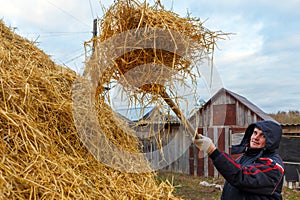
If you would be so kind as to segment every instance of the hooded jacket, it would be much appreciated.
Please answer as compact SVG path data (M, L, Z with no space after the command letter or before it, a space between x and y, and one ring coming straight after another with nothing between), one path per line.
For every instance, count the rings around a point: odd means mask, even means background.
M247 199L251 200L278 199L282 199L281 191L282 190L284 171L282 160L277 152L282 134L282 130L280 125L272 121L260 121L249 125L245 132L245 134L240 144L232 147L232 153L235 154L244 153L241 157L235 160L229 155L216 149L210 156L215 166L220 173L226 180L223 190L221 199L226 200L240 200ZM262 131L266 139L266 143L264 149L253 149L249 148L251 136L255 127L256 127Z

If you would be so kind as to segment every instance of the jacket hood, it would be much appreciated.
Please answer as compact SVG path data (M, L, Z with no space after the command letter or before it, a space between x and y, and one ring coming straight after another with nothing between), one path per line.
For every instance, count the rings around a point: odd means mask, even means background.
M251 136L255 127L259 128L263 133L266 139L266 144L264 150L266 150L270 152L275 152L279 147L280 142L282 134L282 130L281 125L273 121L258 121L260 122L253 123L248 126L246 130L243 138L240 144L238 145L234 145L232 148L232 154L238 154L244 152L249 145Z

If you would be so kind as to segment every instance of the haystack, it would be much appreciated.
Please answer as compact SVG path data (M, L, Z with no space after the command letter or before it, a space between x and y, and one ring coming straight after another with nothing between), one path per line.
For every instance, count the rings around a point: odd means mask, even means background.
M1 21L0 26L0 125L0 199L176 199L172 194L174 188L167 182L158 183L155 178L155 173L151 172L137 174L133 173L124 173L104 165L91 155L78 137L73 120L72 105L72 86L77 74L71 70L58 66L42 51L31 42L17 35ZM113 141L126 149L137 151L137 140L117 130L114 120L110 120L108 115L108 119L101 124L109 123L111 132L107 133ZM109 106L103 105L103 112L111 112Z
M72 97L74 81L78 78L74 71L58 66L42 51L31 42L15 34L0 21L0 82L1 86L0 99L0 134L1 138L0 147L0 198L7 199L176 199L173 194L174 187L167 182L157 183L155 172L135 173L127 173L105 165L94 157L78 135L74 122ZM166 93L166 87L171 91L173 80L184 81L187 76L191 77L195 76L191 64L193 59L200 60L213 53L215 41L223 33L213 32L203 27L199 19L187 17L183 18L170 11L165 11L163 7L158 3L153 6L147 4L129 0L121 0L114 3L107 11L101 22L100 36L88 42L86 46L94 42L91 46L95 48L87 64L86 74L98 88L95 95L99 122L103 132L112 143L129 152L139 153L139 140L132 134L127 134L133 131L112 111L105 95L105 88L110 87L114 81L118 81L128 72L137 66L151 63L164 65L176 72L176 76L161 77L161 84L146 84L133 90L131 86L125 85L131 93L132 98L143 103L143 96L149 93L153 94L152 101L158 100L161 95ZM124 32L131 34L141 33L150 33L149 40L142 36L140 41L139 36L134 38L135 45L142 42L147 45L160 44L162 48L150 47L132 49L132 46L124 46ZM123 53L118 52L116 58L103 49L107 48L122 49ZM135 72L145 74L143 70ZM158 38L157 30L161 31ZM165 83L171 84L167 87ZM150 72L149 76L154 77Z

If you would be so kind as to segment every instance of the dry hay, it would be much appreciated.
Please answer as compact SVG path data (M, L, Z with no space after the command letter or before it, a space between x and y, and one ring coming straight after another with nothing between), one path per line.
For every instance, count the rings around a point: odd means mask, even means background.
M153 101L157 100L160 93L167 89L164 83L168 83L168 89L172 90L172 84L176 81L183 82L189 77L195 85L195 76L200 76L199 72L192 69L200 66L193 66L192 62L206 60L209 56L212 60L217 39L222 39L225 34L220 31L211 31L205 27L199 18L188 17L182 17L171 11L166 11L158 0L154 5L149 5L145 0L143 4L133 0L118 0L106 10L105 15L99 19L99 36L94 38L85 45L91 47L95 50L88 64L87 74L92 77L95 83L99 80L98 84L110 86L111 83L124 79L128 79L123 82L125 90L131 93L132 100L142 101L141 97L148 93L153 94ZM151 67L145 70L145 67L140 69L136 68L138 66L144 66L150 63L165 66L171 70L168 77L164 76L169 72L163 71L158 74L152 71ZM154 76L161 80L159 84L146 84L136 87L132 87L137 77L146 80L150 80ZM131 81L129 77L124 78L125 74L134 68L136 76ZM147 74L143 71L151 71Z
M105 102L109 102L110 98L110 93L103 88L113 89L118 88L119 92L128 99L128 107L146 107L149 105L154 105L161 108L162 114L170 118L170 108L184 124L190 134L195 134L194 128L187 122L178 102L181 101L189 102L186 96L195 99L200 96L196 92L197 78L201 76L199 65L210 63L207 67L211 67L215 47L218 39L224 39L224 36L229 35L219 31L212 31L205 27L199 18L192 17L188 14L186 17L182 17L175 13L164 9L159 0L153 5L148 4L146 0L142 3L134 0L118 0L105 11L104 16L99 19L99 36L93 38L85 44L87 51L92 50L92 54L87 62L86 69L84 76L91 81L93 87L97 87L97 94L102 94ZM178 84L186 91L191 91L190 88L196 89L187 95L178 90ZM144 111L145 110L141 109L141 117ZM158 123L165 123L162 120Z
M132 173L124 173L104 165L93 157L87 150L77 135L73 121L72 108L72 85L76 77L75 73L68 69L55 65L45 53L37 48L35 44L15 34L0 21L0 113L0 199L161 199L176 198L171 194L174 188L166 182L158 184L155 179L155 173L136 174ZM110 132L106 132L110 138L123 147L136 152L137 140L111 127L116 127L115 121L107 119L110 124ZM111 112L108 106L103 106L103 113Z

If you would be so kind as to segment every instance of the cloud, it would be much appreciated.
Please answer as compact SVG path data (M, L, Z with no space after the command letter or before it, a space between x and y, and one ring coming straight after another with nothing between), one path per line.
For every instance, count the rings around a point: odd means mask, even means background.
M227 63L241 61L261 50L263 46L264 41L264 37L260 32L263 26L263 22L251 23L247 22L246 20L240 17L236 17L228 27L232 27L231 28L233 34L229 35L229 39L224 41L219 41L217 44L219 48L216 52L216 57L218 57L219 62L226 66Z

